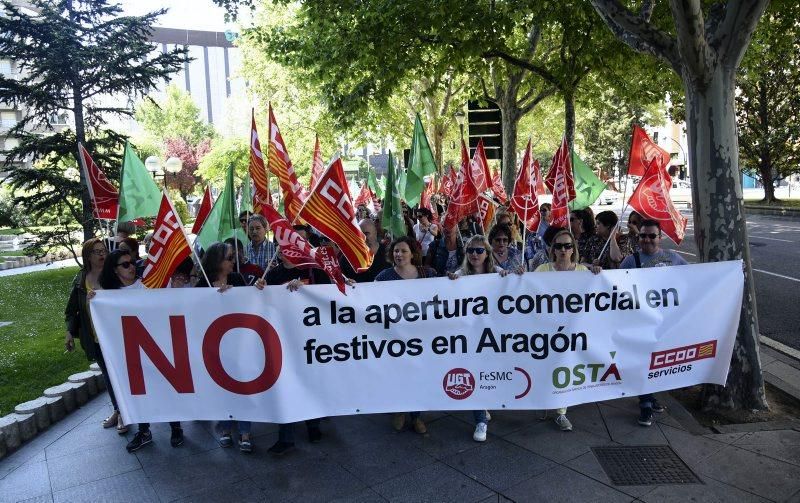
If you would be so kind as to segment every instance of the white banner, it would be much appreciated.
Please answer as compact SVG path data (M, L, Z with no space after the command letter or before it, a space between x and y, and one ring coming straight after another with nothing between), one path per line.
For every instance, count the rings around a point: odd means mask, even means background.
M529 273L502 278L496 274L466 277L455 280L443 278L359 284L344 296L333 285L311 285L291 294L285 287L238 287L221 294L212 288L100 291L90 303L93 319L121 411L128 422L234 419L282 423L327 416L419 410L547 409L666 390L701 383L725 384L739 318L743 288L742 263L735 262L591 273Z

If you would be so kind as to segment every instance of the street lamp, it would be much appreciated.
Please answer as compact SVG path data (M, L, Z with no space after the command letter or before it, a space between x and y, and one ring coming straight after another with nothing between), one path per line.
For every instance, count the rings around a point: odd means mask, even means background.
M166 160L165 164L165 168L166 172L176 175L177 180L177 174L182 170L183 164L181 159L173 156ZM167 184L166 175L165 176L165 188Z
M163 176L164 174L161 168L161 162L158 157L153 155L146 158L145 162L145 166L148 171L152 174L154 181L157 176Z
M462 109L460 110L454 114L454 116L458 124L460 129L461 138L463 141L464 137L464 126L466 118L466 116Z

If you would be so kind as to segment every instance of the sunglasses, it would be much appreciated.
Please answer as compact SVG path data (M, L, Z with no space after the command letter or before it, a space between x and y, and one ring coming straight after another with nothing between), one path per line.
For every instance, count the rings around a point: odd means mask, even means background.
M554 243L552 247L556 250L569 250L573 249L573 244L571 243Z
M470 247L466 248L466 253L469 254L478 254L478 255L482 254L486 252L486 248L482 247Z
M130 261L125 261L117 264L116 263L116 267L121 267L125 269L127 269L134 264Z
M639 236L641 238L650 238L648 239L654 240L659 237L660 237L660 234L652 233L640 233Z

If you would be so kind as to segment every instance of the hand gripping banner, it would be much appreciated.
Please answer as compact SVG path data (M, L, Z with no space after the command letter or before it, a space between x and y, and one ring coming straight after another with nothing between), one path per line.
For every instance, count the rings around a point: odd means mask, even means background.
M702 383L725 384L741 308L743 278L741 261L607 272L595 276L587 272L511 275L503 278L496 274L360 284L343 297L333 285L307 285L292 293L284 287L239 287L220 293L214 288L98 291L91 303L91 314L125 422L234 419L284 423L318 417L413 410L548 409L650 393Z

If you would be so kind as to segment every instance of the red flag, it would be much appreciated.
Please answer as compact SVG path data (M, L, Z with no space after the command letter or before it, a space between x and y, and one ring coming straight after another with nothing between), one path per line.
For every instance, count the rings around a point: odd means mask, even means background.
M508 197L502 183L501 176L499 170L494 172L494 174L492 177L492 190L497 198L501 204L506 204L508 200Z
M496 212L496 206L493 200L482 193L478 198L478 215L481 220L484 231L485 233L491 226L491 224L494 219Z
M628 171L628 175L635 176L644 176L648 166L652 160L656 160L658 167L663 169L665 174L671 158L669 153L660 147L650 139L646 132L639 125L634 125L633 129L631 147L629 158Z
M569 227L569 214L568 203L576 197L573 177L570 151L565 136L561 145L555 154L553 160L551 167L545 180L545 183L553 195L551 206L552 221L551 226Z
M154 225L154 231L149 252L146 259L142 282L147 288L165 288L168 284L172 275L177 267L187 258L191 255L191 248L182 229L182 225L178 216L167 196L163 195L159 212Z
M535 177L533 170L538 169L538 163L531 163L531 142L529 139L515 183L511 201L510 207L519 217L525 223L526 229L530 232L537 232L540 221L540 212L537 195L533 181Z
M308 196L298 215L338 245L347 260L356 271L362 271L368 269L372 262L372 254L366 244L366 239L356 221L355 213L344 172L341 160L337 158L327 169L313 190Z
M453 225L457 225L460 220L467 216L478 212L478 196L479 194L472 176L473 172L471 168L469 157L465 143L462 138L462 143L461 158L462 156L461 168L458 173L456 182L454 186L444 222L444 229L451 229Z
M331 246L323 246L315 249L316 260L320 268L324 270L328 276L341 292L346 295L345 285L345 281L335 249Z
M269 130L270 134L268 162L269 171L278 177L284 198L284 210L288 220L294 222L303 204L305 196L303 189L299 183L274 116L273 110L270 103L269 110Z
M471 165L472 177L474 184L478 192L481 193L489 189L491 182L491 177L482 139L480 139L474 153Z
M432 177L426 184L421 195L420 202L420 207L428 209L432 214L432 222L439 224L439 218L435 207L432 202L432 197L435 192L435 182Z
M353 204L357 207L361 205L369 206L373 199L372 194L368 187L366 183L362 183L359 194Z
M315 141L314 153L313 154L311 176L309 189L309 193L314 188L319 179L325 171L324 163L322 158L318 135Z
M637 187L631 196L629 203L632 208L639 213L649 218L659 221L661 228L665 234L677 244L681 243L685 235L685 230L688 222L687 218L683 217L672 202L669 192L671 185L671 180L665 168L659 165L658 159L653 158Z
M250 146L249 167L250 177L254 183L255 187L255 191L253 203L254 212L258 213L260 209L259 203L256 202L257 199L272 205L269 187L268 175L265 166L258 133L257 130L253 110L251 118L251 129Z
M200 231L204 223L212 208L213 204L210 188L207 186L204 192L204 195L194 223L190 233L194 234L198 234Z
M447 197L451 197L458 177L454 167L451 165L442 179L440 185L440 191L443 195Z
M534 180L533 184L535 187L535 193L537 196L546 194L546 191L544 183L541 172L541 168L538 159L534 159L531 168L531 176Z
M103 220L116 220L119 202L119 195L117 190L109 181L105 175L95 163L88 152L79 141L78 145L80 154L80 159L93 207L93 214L95 218Z

